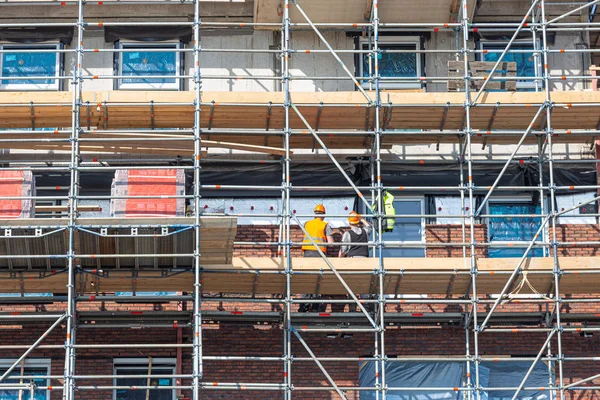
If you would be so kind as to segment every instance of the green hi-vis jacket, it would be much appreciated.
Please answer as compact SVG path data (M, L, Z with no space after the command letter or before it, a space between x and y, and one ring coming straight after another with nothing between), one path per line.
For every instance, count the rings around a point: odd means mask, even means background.
M396 216L396 211L394 207L394 197L390 192L385 192L383 199L384 212L385 216ZM395 223L396 218L387 218L383 223L383 227L384 231L389 232L393 231ZM378 200L373 206L373 210L377 209Z

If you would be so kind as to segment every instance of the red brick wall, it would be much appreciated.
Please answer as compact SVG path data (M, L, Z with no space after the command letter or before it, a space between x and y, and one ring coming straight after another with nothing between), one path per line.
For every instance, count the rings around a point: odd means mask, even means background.
M203 352L205 356L248 356L279 357L283 356L283 333L279 326L224 325L220 326L206 326L203 335ZM465 353L465 330L458 328L424 329L392 329L386 332L386 353L387 357L424 355L433 356L459 356ZM283 361L204 361L204 382L283 383ZM166 348L149 350L141 348L109 349L77 349L76 375L112 375L113 357L176 357L175 349ZM538 352L545 339L545 333L486 333L479 336L480 356L531 356ZM356 333L349 339L327 339L323 333L303 333L303 337L317 357L357 357L372 356L374 349L373 335ZM125 330L80 329L77 336L77 343L176 343L176 329ZM296 360L292 364L292 382L297 389L294 393L294 399L338 399L334 393L323 391L314 392L298 390L302 387L328 386L325 378L314 362L297 360L309 356L295 337L292 341L292 352ZM563 351L566 357L587 356L597 353L600 343L600 335L585 339L573 333L563 333ZM343 362L324 362L324 366L339 385L354 386L358 384L359 361ZM281 392L204 390L202 394L202 399L268 399L281 398ZM20 331L10 330L0 330L0 343L32 344L47 326ZM565 362L564 369L565 384L593 375L597 369L597 363ZM63 375L64 352L60 350L35 350L31 357L51 357L53 375ZM111 390L77 391L76 399L84 400L108 400L112 398ZM567 392L567 400L599 399L599 392ZM183 374L191 374L191 349L186 347L183 351ZM45 344L62 344L66 332L60 328L46 340ZM111 379L78 380L79 386L112 384ZM3 350L2 357L16 357L21 354L22 350ZM58 389L51 393L51 400L60 400L62 391ZM190 331L185 329L184 343L190 343ZM353 392L349 392L349 399L357 400L358 396ZM51 383L57 387L63 385L58 379ZM190 380L183 380L183 384L188 385Z
M557 225L557 242L569 242L600 241L600 227L596 224L564 224L560 225ZM578 246L560 247L559 250L559 256L600 256L600 246L588 245L583 244Z
M280 230L279 226L269 225L256 225L252 226L246 225L238 225L235 242L271 242L275 245L234 245L234 257L239 257L243 256L250 257L277 257ZM290 236L292 243L301 243L304 237L302 229L297 226L291 226ZM292 250L292 257L302 257L301 245L295 245ZM328 247L327 251L327 255L331 257L337 256L340 247ZM342 231L338 229L334 229L334 241L341 242Z
M454 224L450 225L437 225L434 224L426 226L426 244L463 243L462 226ZM446 246L442 247L432 246L427 246L426 253L427 257L463 257L463 246ZM483 243L487 241L487 226L483 224L475 224L475 239L476 243ZM487 257L487 247L477 247L476 252L478 257ZM470 243L470 225L465 226L465 238L464 243ZM467 257L471 254L469 246L467 248Z

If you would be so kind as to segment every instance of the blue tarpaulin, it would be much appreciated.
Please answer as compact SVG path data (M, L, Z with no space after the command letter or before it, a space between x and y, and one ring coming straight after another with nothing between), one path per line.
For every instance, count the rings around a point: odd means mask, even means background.
M456 391L452 388L467 388L466 373L466 363L462 362L386 362L385 367L386 385L390 388L411 388L411 390L388 390L387 399L394 400L461 400L467 397L467 391ZM532 364L528 362L516 362L489 363L485 362L480 364L479 371L479 382L482 389L481 396L482 400L511 400L516 390L488 390L496 388L518 387ZM538 362L526 382L524 387L549 387L549 374L548 365L542 362ZM362 362L359 367L359 383L361 387L374 387L376 383L375 374L375 362ZM549 400L548 391L528 391L522 390L519 394L518 399L525 400ZM376 391L361 391L360 400L376 400ZM475 386L475 366L471 363L471 373L472 385ZM550 379L554 382L555 377L552 369ZM435 388L445 388L445 390L435 390ZM419 388L428 388L420 391Z

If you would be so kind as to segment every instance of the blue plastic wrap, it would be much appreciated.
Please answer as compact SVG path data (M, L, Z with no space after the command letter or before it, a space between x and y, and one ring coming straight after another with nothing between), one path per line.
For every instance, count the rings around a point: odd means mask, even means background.
M526 242L531 241L541 224L541 218L497 218L491 217L489 224L489 228L490 242ZM540 214L540 205L522 204L498 203L490 203L489 208L490 214L495 215ZM499 248L489 247L488 252L488 258L519 257L523 255L526 249L524 248ZM543 255L543 249L539 248L533 248L528 254L529 257L538 257Z
M46 76L54 78L57 73L57 53L44 53L6 52L2 54L2 77L41 77ZM17 80L2 80L2 85L15 84L42 85L48 85L55 84L56 79L36 80L21 79Z
M458 362L389 362L385 364L386 372L386 383L388 387L427 388L445 388L466 387L466 363ZM516 390L487 391L486 388L518 387L532 363L527 362L482 362L479 368L479 384L484 389L481 393L483 400L511 400ZM462 400L468 394L464 391L456 391L452 390L431 390L389 391L386 399L395 400L432 400L445 399ZM549 383L548 365L542 362L538 362L525 384L526 387L547 387ZM375 387L375 362L364 362L359 365L359 386L364 387ZM517 398L521 400L549 400L548 391L528 391L522 390ZM372 400L376 399L375 391L361 391L360 400ZM471 373L472 385L475 385L475 365L471 363ZM550 379L554 382L555 377L553 371Z
M173 75L173 78L124 78L122 83L129 84L137 84L141 83L145 84L154 83L162 84L167 83L176 83L176 62L178 54L174 51L154 52L145 51L141 49L122 53L122 74L125 76L158 76Z

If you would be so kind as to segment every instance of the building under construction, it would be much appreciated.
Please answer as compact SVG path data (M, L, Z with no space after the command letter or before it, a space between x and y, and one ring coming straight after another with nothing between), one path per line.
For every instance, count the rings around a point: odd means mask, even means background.
M112 399L117 400L231 399L552 400L600 399L600 231L598 219L600 108L597 68L600 38L600 0L0 0L0 400ZM368 258L338 258L350 211L358 212L374 226L366 242L351 245L368 248ZM304 226L322 203L335 240L321 249ZM315 245L319 258L303 257L302 246Z

